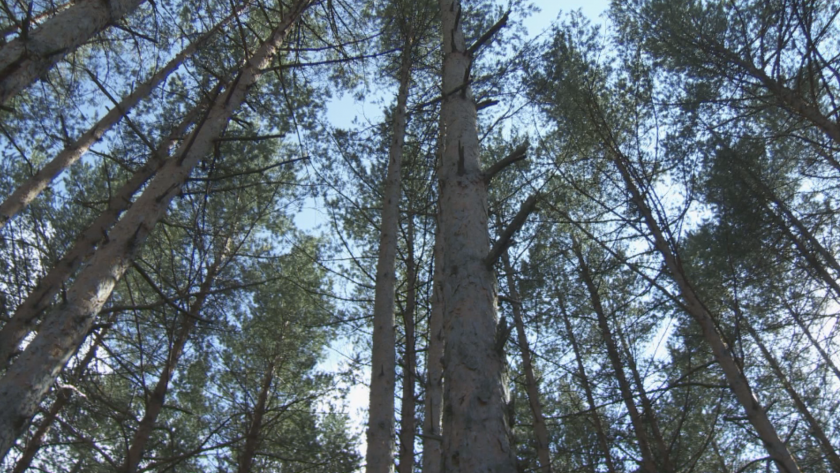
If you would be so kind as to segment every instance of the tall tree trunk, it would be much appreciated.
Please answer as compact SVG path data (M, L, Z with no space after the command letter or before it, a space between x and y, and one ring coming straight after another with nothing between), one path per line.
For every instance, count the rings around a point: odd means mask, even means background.
M784 473L799 473L800 471L795 459L779 436L776 430L749 384L748 380L734 359L727 344L718 330L714 317L702 302L683 271L682 264L672 248L628 169L627 160L617 148L610 149L613 162L619 171L632 200L641 214L646 225L653 236L655 249L660 253L671 276L679 288L683 301L683 307L700 327L706 342L710 347L715 358L723 371L729 385L743 409L747 418L761 440L770 457L774 460L779 470Z
M820 355L824 363L831 369L838 381L840 381L840 371L829 354L825 350L814 337L800 316L792 307L788 306L787 308L789 313L817 351Z
M87 131L71 144L67 146L49 162L21 185L0 204L0 230L17 214L25 208L63 171L78 161L89 149L96 142L142 100L149 96L151 92L224 25L231 18L229 17L216 25L182 51L157 72L126 96Z
M658 459L664 472L676 472L670 458L670 449L666 444L656 417L652 402L647 394L642 378L635 360L626 341L622 330L620 324L617 324L616 329L617 335L625 354L626 363L630 371L639 394L643 410L643 417L645 421L650 428L653 436L653 440L658 452Z
M442 434L441 430L442 410L444 339L443 330L443 276L442 272L443 256L443 241L439 221L434 243L433 282L431 308L429 315L428 330L428 336L429 342L426 361L426 378L424 408L422 473L441 473Z
M840 472L840 457L819 422L813 415L810 410L785 375L776 359L763 342L759 335L749 322L743 324L756 343L763 356L768 363L790 397L794 405L801 415L806 421L814 438L816 439L832 467L835 472ZM741 311L736 308L736 311Z
M623 363L605 312L598 289L590 272L589 267L583 255L578 241L573 236L573 249L578 261L581 277L588 291L593 308L598 320L598 324L622 396L630 417L638 442L642 458L642 469L649 473L657 473L657 469L644 423L636 405L630 383L628 382Z
M404 49L401 60L400 81L390 146L388 167L383 196L381 230L375 287L372 344L372 357L366 461L366 473L389 473L393 471L395 438L395 380L396 358L395 313L396 258L399 223L399 204L401 192L401 165L406 125L406 111L411 75L410 47Z
M588 377L580 348L568 315L564 309L563 317L564 325L572 347L578 367L578 371L591 413L592 420L596 430L600 446L604 454L605 462L609 473L616 473L615 465L611 454L610 445L598 411L598 407L593 394L591 384Z
M260 392L252 416L251 422L246 433L244 446L239 459L238 473L250 473L252 469L253 460L260 443L260 437L262 426L262 420L266 411L268 401L268 397L273 379L276 360L275 358L268 366L265 374L261 383Z
M550 455L548 429L545 422L539 397L539 387L533 369L530 349L525 330L521 312L521 298L516 288L516 284L508 252L506 249L501 256L506 277L509 295L512 300L512 311L517 333L517 337L522 359L522 368L526 376L526 387L530 406L533 418L533 425L537 443L536 447L540 464L540 468L543 473L552 473Z
M196 324L220 268L224 261L230 239L228 238L221 250L207 271L195 300L190 306L186 314L182 314L180 325L175 339L161 372L160 376L150 397L146 400L145 411L128 451L122 470L126 473L136 473L148 440L150 438L158 416L163 408L171 378L179 361L191 333Z
M70 1L62 4L55 5L32 17L23 19L19 22L15 22L4 28L0 29L0 37L5 37L25 29L29 31L33 25L39 23L44 20L71 6L74 2Z
M62 287L77 270L92 257L97 247L117 221L120 215L131 205L133 196L155 173L163 164L168 157L171 149L203 111L204 104L199 104L190 112L168 138L162 141L145 165L133 174L110 198L107 207L76 239L73 245L47 273L15 311L12 317L0 330L0 374L7 369L22 340L33 330L33 326L43 311L47 309Z
M478 139L476 106L469 82L472 53L467 49L461 24L461 5L459 0L440 0L443 52L441 122L443 137L441 163L439 171L441 212L444 261L443 269L445 346L444 365L446 380L444 387L443 458L442 471L446 473L506 472L515 470L515 457L510 445L510 427L507 422L506 409L508 393L504 370L506 360L501 340L497 340L496 286L492 267L485 263L490 247L488 228L487 191L479 160L480 143Z
M213 144L234 112L243 101L247 91L254 84L282 44L289 30L313 0L298 0L289 8L280 24L247 62L229 90L219 96L203 122L180 147L177 159L168 162L148 185L144 192L116 225L109 236L109 240L99 248L88 266L84 268L67 294L66 301L48 315L38 334L0 381L0 403L4 408L0 415L0 458L4 457L27 425L53 380L75 350L80 346L95 318L130 263L132 256L165 213L170 202L179 192L194 166L211 151Z
M145 0L82 0L47 20L33 32L10 42L0 48L0 105L4 105L13 97L45 73L67 54L72 52L95 35L134 11Z
M44 439L51 429L60 413L68 403L72 394L72 390L68 389L59 389L55 400L49 410L41 421L32 437L28 441L21 455L16 463L12 473L24 473L30 466L41 447ZM107 325L96 335L94 343L90 347L84 357L76 367L75 372L71 379L76 380L81 379L104 339L111 325Z
M405 331L405 351L403 377L399 465L399 473L413 473L414 469L415 411L416 406L414 389L416 364L415 318L416 308L416 267L414 251L414 230L413 215L410 210L408 217L408 230L406 240L407 253L406 260L406 282L407 286L406 303L403 316Z

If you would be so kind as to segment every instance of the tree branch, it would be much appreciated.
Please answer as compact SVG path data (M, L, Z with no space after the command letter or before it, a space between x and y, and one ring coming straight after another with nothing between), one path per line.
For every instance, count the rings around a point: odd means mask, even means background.
M511 222L500 235L499 238L485 259L485 264L491 268L506 249L510 245L511 239L514 233L521 229L528 217L535 209L538 198L537 193L529 197L522 205L520 209Z
M484 181L486 185L489 185L493 177L511 164L524 159L527 157L526 153L529 147L529 142L526 141L515 149L507 156L501 160L496 162L490 166L487 170L483 172L484 176Z
M509 18L510 11L507 11L499 20L472 45L468 48L467 52L469 56L473 56L475 52L479 49L488 41L500 30L506 25Z

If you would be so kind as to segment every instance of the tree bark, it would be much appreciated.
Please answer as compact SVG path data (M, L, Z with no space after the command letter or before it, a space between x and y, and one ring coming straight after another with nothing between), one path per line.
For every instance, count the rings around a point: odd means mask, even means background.
M162 82L202 45L216 33L231 18L229 17L216 25L188 46L151 77L126 96L80 137L61 151L48 163L22 184L0 204L0 230L17 214L25 208L62 172L74 164L109 130L125 116L142 100L149 96L154 89Z
M178 332L151 396L146 400L145 411L128 451L122 470L126 473L136 473L148 440L150 438L158 416L163 408L169 386L169 382L179 361L191 333L196 324L219 270L223 263L229 240L229 237L222 249L208 269L197 294L187 313L182 315Z
M389 473L393 471L395 438L395 386L396 356L395 311L396 258L399 223L399 206L401 191L401 165L406 125L406 111L411 75L411 61L410 48L405 48L402 54L400 72L400 82L394 119L394 128L389 150L389 160L382 205L381 231L375 287L373 321L371 377L367 439L366 473Z
M443 40L441 127L443 135L441 165L439 170L441 219L444 245L443 284L446 382L444 388L443 454L442 472L509 472L515 470L514 453L510 446L510 429L506 414L508 391L504 374L505 360L504 351L497 339L496 289L493 271L484 262L490 251L487 216L487 192L480 166L476 108L469 81L471 62L461 25L461 6L459 0L440 0Z
M604 454L605 462L609 473L616 473L615 465L611 454L610 445L598 411L590 383L583 360L581 351L573 330L568 314L563 310L563 319L565 328L570 341L577 364L578 370L585 393L600 446Z
M434 247L434 259L432 299L428 325L429 341L426 363L427 378L425 386L422 469L423 473L441 473L442 434L441 429L442 409L444 341L443 334L443 276L442 272L443 258L443 240L441 236L440 223L438 223Z
M268 366L261 383L260 392L258 396L257 403L254 408L252 419L245 437L246 442L240 455L238 473L250 473L252 469L253 460L260 443L260 437L262 426L262 420L266 411L269 393L274 375L275 359Z
M41 447L44 439L51 429L59 414L67 404L71 397L72 390L66 389L59 389L55 400L50 409L44 417L33 435L27 443L20 457L17 461L12 473L24 473L30 466ZM102 344L106 334L109 329L109 325L107 325L97 334L95 342L91 346L77 367L75 374L72 378L78 380L82 378L87 367L93 359L100 345Z
M416 364L415 318L416 308L416 266L414 254L414 232L413 215L410 211L407 224L408 228L406 243L407 250L406 265L406 283L407 287L405 308L403 315L405 334L405 353L403 373L399 467L399 473L414 473L415 410L416 406L414 388Z
M509 295L512 300L512 311L517 333L517 337L522 359L522 368L526 376L526 385L529 403L533 418L533 424L537 445L536 445L541 471L545 473L552 473L550 455L548 431L542 411L539 395L539 389L538 382L534 374L531 357L531 353L525 330L521 312L521 299L517 290L509 255L507 249L502 252L501 257L508 287Z
M131 205L133 196L163 164L168 157L171 149L183 135L202 111L203 105L199 104L190 112L173 132L158 147L144 166L134 173L110 198L106 209L78 236L73 245L39 282L0 331L0 374L7 369L17 351L20 342L33 330L33 326L43 311L47 309L64 284L78 269L92 257L97 247L117 221L120 215Z
M72 52L95 35L134 11L145 0L82 0L54 16L26 37L19 37L0 48L0 105L3 105L45 73L67 54Z
M234 112L243 101L248 89L254 84L282 44L289 30L313 0L298 0L287 11L280 24L243 67L231 88L219 96L203 122L179 148L178 159L169 160L149 184L144 192L113 229L107 242L102 245L67 293L66 301L48 315L39 333L0 381L0 404L5 408L0 414L0 458L4 457L27 425L53 380L72 354L83 341L92 323L130 263L132 256L165 213L170 202L179 192L194 166L212 150L213 144Z
M683 271L681 263L671 247L663 232L632 177L625 162L626 158L616 149L611 149L612 160L619 171L632 200L642 215L646 225L653 236L655 249L660 253L671 276L679 288L684 302L684 308L700 327L705 340L709 345L716 360L724 373L730 387L744 410L746 416L780 471L784 473L799 473L800 470L793 456L787 448L751 388L747 379L733 357L728 346L719 332L714 318L699 298Z
M29 18L25 18L19 22L14 22L8 26L0 30L0 37L6 37L24 29L23 28L25 22L27 26L27 30L30 29L33 24L39 23L45 19L50 17L67 8L75 2L70 1L62 4L57 5Z
M588 291L593 308L598 320L598 324L623 399L632 423L637 438L642 459L641 464L643 470L649 473L657 473L657 469L644 423L636 405L631 387L624 370L624 366L604 309L601 302L601 298L586 261L577 240L573 238L573 250L578 261L581 277Z

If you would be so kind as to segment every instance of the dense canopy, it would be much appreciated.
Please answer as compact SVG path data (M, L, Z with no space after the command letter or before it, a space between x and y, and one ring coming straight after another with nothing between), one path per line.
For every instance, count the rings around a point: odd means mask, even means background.
M840 472L840 237L840 2L835 0L616 0L599 20L567 12L542 33L525 29L526 18L541 14L526 0L73 0L0 1L0 467L5 471L233 472L502 473L510 472L653 473ZM375 104L378 113L353 115L352 100Z

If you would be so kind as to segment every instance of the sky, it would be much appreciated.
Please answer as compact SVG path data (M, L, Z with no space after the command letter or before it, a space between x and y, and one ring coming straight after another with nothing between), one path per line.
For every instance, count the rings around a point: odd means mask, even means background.
M523 21L531 37L536 36L550 28L560 13L579 9L594 23L602 23L605 19L600 15L609 7L609 0L531 0L541 11ZM354 117L363 123L369 120L377 120L381 115L381 104L369 102L356 102L349 96L335 98L328 106L327 117L334 126L351 127ZM369 390L363 384L351 387L348 396L348 408L355 431L361 433L360 453L364 456L366 445L364 434L364 425L366 421ZM344 340L338 340L330 347L327 360L321 364L320 369L332 371L338 367L352 350L352 346ZM305 229L313 226L318 218L296 218L296 223ZM309 208L310 211L318 212L316 208ZM308 213L305 209L304 214Z

